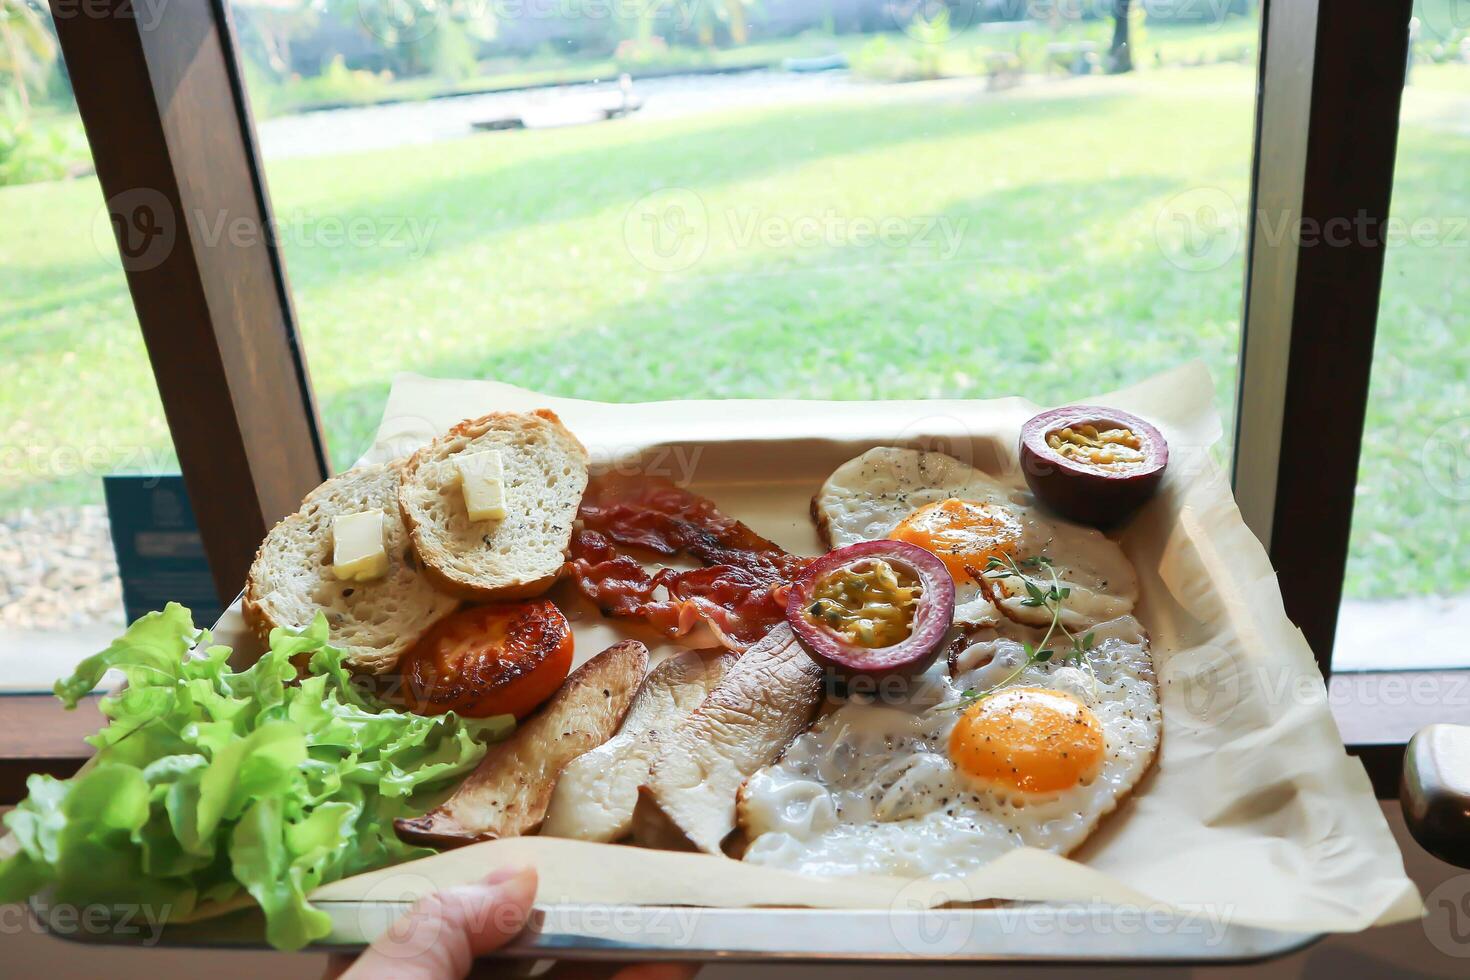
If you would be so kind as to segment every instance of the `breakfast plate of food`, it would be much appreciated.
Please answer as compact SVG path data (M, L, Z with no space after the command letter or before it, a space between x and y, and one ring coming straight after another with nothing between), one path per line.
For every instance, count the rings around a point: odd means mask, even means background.
M28 799L7 818L0 899L151 903L184 941L343 945L367 942L418 896L521 860L541 870L540 916L510 955L843 958L1251 958L1289 950L1322 932L1356 930L1417 915L1421 906L1360 766L1342 751L1307 644L1288 622L1265 554L1241 521L1209 447L1220 435L1204 368L1190 365L1127 390L1048 411L1027 402L698 402L616 405L547 397L496 383L397 379L376 444L359 463L316 489L262 541L240 601L206 634L177 606L149 616L57 687L73 703L112 668L129 682L106 702L96 758L70 781L34 776ZM1042 938L1075 909L1131 909L1166 923L1140 936L1095 927L1057 951ZM1217 923L1213 945L1179 925Z

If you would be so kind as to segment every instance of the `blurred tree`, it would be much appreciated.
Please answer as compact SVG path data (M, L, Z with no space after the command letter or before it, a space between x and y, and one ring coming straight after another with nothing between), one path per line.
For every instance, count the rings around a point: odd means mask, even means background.
M246 17L243 10L237 14L237 23L241 36L241 44L248 49L254 46L258 59L278 78L286 77L296 70L292 56L292 43L297 37L308 35L320 26L319 5L313 0L297 0L294 5L281 6L259 5L250 7Z
M747 8L755 6L757 0L683 0L673 3L666 3L659 0L645 0L637 5L637 13L626 36L645 41L657 34L692 36L700 45L711 47L720 41L722 33L730 44L738 46L748 42L749 34ZM626 10L626 5L618 4L619 10Z
M358 23L384 51L387 63L395 75L412 76L434 71L447 75L463 76L465 60L473 61L479 43L496 35L495 4L442 2L438 0L321 0L321 5L343 24Z
M726 33L730 43L735 46L744 45L748 40L748 23L746 9L751 0L697 0L692 6L693 25L701 44L708 47L716 43L717 34L722 28Z
M13 79L21 117L28 117L31 107L29 91L32 86L43 87L57 55L56 42L42 10L31 0L0 0L0 74L8 75Z
M1144 14L1143 4L1134 5L1132 0L1112 0L1114 27L1112 39L1107 58L1107 72L1115 74L1133 71L1133 45L1138 32L1133 23L1135 19L1141 22Z

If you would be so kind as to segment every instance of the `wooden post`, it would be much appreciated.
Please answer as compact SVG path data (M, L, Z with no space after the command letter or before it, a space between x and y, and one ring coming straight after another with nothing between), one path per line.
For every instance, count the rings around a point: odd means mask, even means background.
M1236 431L1234 487L1245 520L1267 547L1278 574L1287 613L1306 635L1325 677L1329 674L1349 540L1379 301L1412 0L1273 0L1264 7L1250 240Z
M295 321L233 43L233 30L224 0L154 4L121 0L52 0L53 15L169 426L220 597L229 602L240 591L253 554L268 529L328 474L327 456Z

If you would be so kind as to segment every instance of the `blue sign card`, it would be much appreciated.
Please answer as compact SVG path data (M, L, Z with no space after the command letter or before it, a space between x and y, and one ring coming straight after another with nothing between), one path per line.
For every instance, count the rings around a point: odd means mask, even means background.
M129 624L148 612L162 609L167 602L174 601L191 608L196 626L211 627L222 614L202 542L181 475L111 475L103 477L105 497L122 586L126 617Z

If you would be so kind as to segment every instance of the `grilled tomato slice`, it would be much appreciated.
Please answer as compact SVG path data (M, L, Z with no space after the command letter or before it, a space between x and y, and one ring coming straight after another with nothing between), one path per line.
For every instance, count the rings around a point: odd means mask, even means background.
M443 619L433 626L400 661L406 702L413 712L430 715L453 711L470 718L512 714L520 721L556 691L567 677L573 661L573 637L567 620L551 601L539 600L471 607Z

